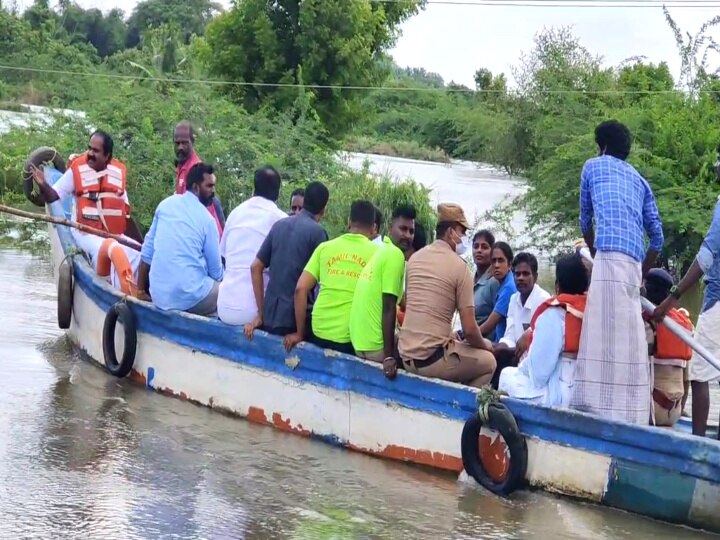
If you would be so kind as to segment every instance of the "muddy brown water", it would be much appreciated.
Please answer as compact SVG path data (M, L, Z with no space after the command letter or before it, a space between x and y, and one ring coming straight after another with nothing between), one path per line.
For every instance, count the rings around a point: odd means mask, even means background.
M16 248L0 248L0 429L0 539L356 539L517 539L540 538L605 540L627 538L716 538L709 535L610 509L535 492L518 492L506 500L493 496L465 479L357 454L253 424L145 390L128 381L113 378L75 352L56 324L55 297L49 254L34 255Z

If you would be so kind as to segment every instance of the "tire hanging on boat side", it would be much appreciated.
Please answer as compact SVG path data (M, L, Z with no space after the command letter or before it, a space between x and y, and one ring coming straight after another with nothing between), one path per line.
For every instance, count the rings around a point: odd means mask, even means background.
M31 170L33 166L40 168L44 163L51 163L59 172L64 173L66 169L65 161L63 159L54 148L46 147L39 147L30 154L23 167L23 191L27 199L35 205L40 207L44 207L46 202L42 194L34 191L34 183Z
M134 315L127 304L123 302L118 302L112 306L108 311L105 319L102 336L104 361L107 369L111 374L119 378L123 378L129 374L134 364L137 345L137 335ZM122 358L118 362L115 346L115 331L118 320L123 325L124 333L124 348Z
M71 325L73 306L73 291L74 279L72 258L65 258L59 266L58 271L57 298L57 317L59 329L68 329Z
M527 468L528 455L526 442L518 427L515 419L511 412L501 403L489 404L487 428L497 431L503 438L510 454L510 463L506 474L501 478L493 478L486 469L480 454L480 431L484 423L477 412L465 423L461 438L461 445L462 459L465 471L487 490L499 495L507 495L524 485Z

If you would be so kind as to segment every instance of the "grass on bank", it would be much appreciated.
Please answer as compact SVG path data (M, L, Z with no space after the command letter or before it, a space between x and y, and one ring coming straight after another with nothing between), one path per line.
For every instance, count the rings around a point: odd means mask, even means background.
M365 153L435 162L446 163L450 162L449 156L441 149L428 147L411 140L379 140L368 137L361 136L347 139L344 144L344 149L349 152Z

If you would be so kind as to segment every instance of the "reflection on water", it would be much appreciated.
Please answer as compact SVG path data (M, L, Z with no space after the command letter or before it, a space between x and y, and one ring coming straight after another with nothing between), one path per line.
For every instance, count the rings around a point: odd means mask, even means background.
M49 261L12 250L0 250L0 315L4 334L0 353L0 538L95 539L157 539L392 538L524 539L528 538L593 539L638 538L672 539L699 534L632 515L532 492L521 492L506 500L484 493L472 483L422 469L359 455L248 423L203 408L146 391L126 381L118 381L77 355L55 324L55 299Z

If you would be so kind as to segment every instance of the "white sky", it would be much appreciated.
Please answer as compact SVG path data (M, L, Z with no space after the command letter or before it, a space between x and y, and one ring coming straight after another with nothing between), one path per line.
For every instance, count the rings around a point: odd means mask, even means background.
M510 79L510 66L516 63L522 51L528 51L532 46L533 36L544 27L568 25L590 51L603 57L607 65L614 66L632 56L645 56L652 62L667 61L677 78L680 64L674 40L660 7L629 8L625 7L564 7L560 8L462 5L450 5L429 5L423 12L406 22L402 29L403 35L391 52L399 65L421 67L441 74L447 83L451 80L473 87L473 74L478 67L486 67L494 73L505 72ZM720 13L720 0L712 8L673 7L671 13L683 31L694 34L705 21ZM82 7L98 7L104 10L119 6L128 14L138 0L78 0ZM720 53L711 58L710 67L720 67ZM21 7L31 4L33 0L18 0ZM222 0L222 4L229 5L229 0ZM714 33L720 39L720 29ZM456 0L462 3L474 0ZM671 0L681 2L690 0Z

